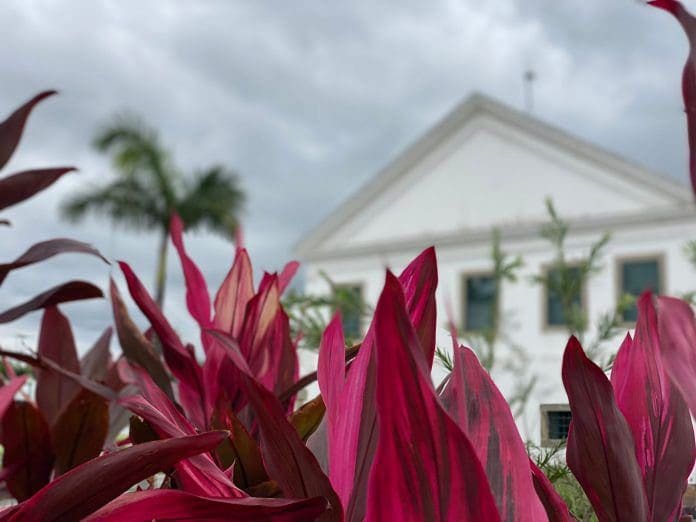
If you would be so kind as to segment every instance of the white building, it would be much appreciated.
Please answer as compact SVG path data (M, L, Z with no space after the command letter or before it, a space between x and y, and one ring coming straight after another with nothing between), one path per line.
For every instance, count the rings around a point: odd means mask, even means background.
M557 311L543 287L530 281L553 261L554 252L539 235L540 226L549 220L544 199L551 198L558 212L572 227L567 241L570 260L586 257L590 245L608 230L613 235L602 256L604 269L592 277L582 292L582 304L592 322L615 306L620 295L649 285L661 293L677 294L696 289L696 271L683 251L687 240L696 238L696 213L690 188L674 180L638 167L617 156L482 95L471 96L388 165L298 244L296 252L306 268L306 292L321 294L330 290L320 271L326 272L334 282L357 287L369 305L374 305L383 286L385 266L398 271L425 247L436 245L439 264L439 347L452 345L445 329L444 302L449 299L461 333L488 320L482 311L495 288L486 281L491 269L491 228L500 229L503 251L524 257L524 265L517 283L503 283L498 290L506 337L526 350L530 359L528 370L539 378L520 420L521 431L530 439L540 441L541 418L554 429L562 429L563 415L549 414L540 405L566 403L561 380L561 357L568 337L564 328L552 323L558 322ZM518 376L497 364L492 373L504 393L510 393ZM501 358L510 358L509 343L500 343ZM606 350L616 350L620 338L606 345Z

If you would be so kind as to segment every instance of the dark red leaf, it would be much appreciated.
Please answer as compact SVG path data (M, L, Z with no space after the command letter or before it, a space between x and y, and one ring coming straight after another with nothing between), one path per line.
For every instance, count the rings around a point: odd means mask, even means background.
M500 519L484 470L469 439L440 405L430 378L428 363L408 314L402 286L395 276L388 272L386 282L375 311L377 382L378 441L370 476L366 522L390 520L424 520L495 521Z
M52 437L56 459L55 466L57 476L62 474L78 465L98 456L101 452L109 430L109 408L106 400L90 391L84 389L69 403L57 420L52 430Z
M6 480L8 490L20 502L28 498L49 482L54 460L48 425L39 411L33 404L23 401L14 401L8 409L2 419L3 468L9 468L16 467L15 471Z
M93 392L103 397L108 400L116 400L116 394L113 390L106 386L91 380L81 375L67 370L49 359L39 358L24 354L5 350L0 350L0 356L9 357L23 362L41 370L51 370L72 380L80 386Z
M17 109L5 120L0 125L0 169L2 169L9 160L20 141L28 117L35 106L43 100L57 93L54 89L48 91L44 91L35 96Z
M343 521L343 512L340 501L332 487L328 478L322 471L316 459L303 442L295 429L286 419L284 409L274 394L256 380L239 349L226 334L218 331L210 331L211 335L220 341L219 345L227 350L227 358L230 375L236 370L244 385L244 390L257 418L261 442L261 449L268 475L276 481L286 495L293 498L309 498L321 496L329 501L330 509L317 520L324 521Z
M127 309L113 280L110 280L110 291L115 327L124 356L131 362L147 371L157 385L172 399L173 393L169 377L161 361L155 354L155 350L129 316Z
M13 261L8 263L0 264L0 285L11 271L32 264L37 263L62 253L83 253L93 255L101 259L108 264L108 262L101 254L101 253L89 244L70 239L54 239L38 243L32 246L25 252Z
M635 446L630 429L615 401L612 386L600 368L587 358L576 337L570 337L563 357L562 378L568 397L573 420L568 434L566 457L568 465L587 495L599 519L610 522L649 520L649 511L640 469L635 456Z
M680 512L683 493L696 459L696 451L693 428L688 408L680 393L666 374L660 353L657 318L650 293L645 293L638 301L638 317L633 343L628 336L619 351L612 372L611 380L614 386L617 403L628 423L633 435L637 461L641 470L652 521L657 522L675 519Z
M534 522L544 519L545 510L536 495L529 467L529 457L507 402L471 349L459 346L454 351L455 366L441 396L445 407L470 440L484 469L502 519L509 522L523 521Z
M38 353L40 358L49 359L59 366L68 371L80 375L80 367L71 327L67 317L61 313L56 306L46 307L42 320L38 344ZM37 373L36 392L36 402L48 425L52 426L64 407L78 394L80 387L74 380L52 370L39 369Z
M575 520L571 515L566 504L560 496L546 475L530 460L529 464L531 468L535 490L545 509L548 518L548 522L575 522Z
M54 287L38 295L26 302L0 313L0 324L10 322L19 318L30 312L65 302L103 297L102 291L97 287L90 283L82 281L72 281Z
M219 413L213 421L214 429L225 429L230 432L230 437L219 446L216 451L219 463L224 470L233 466L234 483L245 490L249 488L270 481L265 468L260 449L256 440L251 436L238 418L228 410L219 407Z
M252 498L239 499L207 498L176 490L156 490L136 492L124 494L87 518L84 522L114 522L144 520L186 520L244 522L305 522L316 519L326 508L326 501L319 497L301 500Z
M696 19L685 9L681 3L675 0L655 0L647 2L651 5L665 10L673 15L684 29L690 44L690 50L682 73L682 91L687 121L688 139L690 152L689 169L693 192L696 194L696 48Z
M7 208L30 198L37 193L47 188L65 174L77 170L72 167L61 167L59 168L52 168L29 170L16 173L0 179L0 210Z
M15 512L12 520L18 522L27 522L40 521L44 522L81 520L117 497L133 485L157 473L171 468L176 462L213 449L229 435L225 432L209 432L200 435L149 442L103 455L87 462L71 470L50 483L21 505L19 510Z
M108 327L97 340L84 356L80 359L80 367L83 375L90 379L97 381L103 381L112 362L109 347L112 334L112 328Z
M195 354L187 350L174 330L151 297L140 280L126 263L118 262L126 280L131 296L142 312L147 318L161 343L162 353L169 369L179 381L180 397L183 406L189 415L201 426L205 426L206 415L204 407L206 403L206 391L203 385L202 371L195 358Z

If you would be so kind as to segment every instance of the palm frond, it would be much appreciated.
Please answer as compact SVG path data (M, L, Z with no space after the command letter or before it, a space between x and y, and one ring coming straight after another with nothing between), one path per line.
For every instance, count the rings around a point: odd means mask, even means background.
M184 195L177 206L177 210L185 225L190 228L206 227L229 238L237 228L239 215L244 203L244 195L239 183L237 175L221 166L215 166L199 173L186 188Z
M128 178L137 177L142 185L151 191L159 191L169 207L174 208L177 198L177 183L179 176L177 172L173 167L167 151L161 144L157 132L148 126L138 117L131 115L123 115L116 118L97 133L93 143L96 149L102 152L111 154L114 167L120 176Z
M128 227L136 229L147 228L158 228L167 223L167 214L151 196L151 192L147 190L135 178L127 178L118 180L104 187L100 187L73 195L66 200L61 207L61 215L67 219L75 222L83 219L90 214L107 217Z

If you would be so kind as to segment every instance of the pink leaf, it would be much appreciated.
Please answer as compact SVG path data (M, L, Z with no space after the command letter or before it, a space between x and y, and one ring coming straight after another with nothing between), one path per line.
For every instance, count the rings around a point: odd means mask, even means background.
M570 337L563 357L562 378L569 400L572 417L567 443L566 458L568 465L587 495L599 519L614 522L626 521L649 520L649 512L640 469L635 456L635 448L630 429L615 401L611 384L600 368L587 358L576 337Z
M186 300L188 309L192 317L197 321L201 328L207 328L211 326L210 309L210 297L204 277L196 265L187 254L183 241L183 223L177 214L173 214L170 221L170 233L172 241L178 253L184 275L186 287Z
M454 350L454 369L442 395L443 404L470 440L484 469L502 519L509 522L522 521L534 522L544 519L545 511L535 492L529 465L528 455L507 402L477 358L473 351L461 346Z
M292 261L287 263L281 272L278 277L279 285L279 293L282 295L290 284L296 273L299 268L300 264L296 261Z
M214 306L215 310L214 324L216 328L231 333L233 338L238 339L243 323L247 304L254 295L252 267L246 249L239 249L236 253L233 265L216 294Z
M79 520L95 511L117 497L133 485L161 471L166 471L179 461L213 449L227 437L227 432L216 431L193 436L144 443L100 456L72 469L44 487L19 507L12 517L12 521L21 522L71 520Z
M437 263L435 249L431 247L424 251L409 264L399 277L399 281L403 287L410 318L424 352L428 366L432 367L434 357L436 341L436 303L435 294L438 282Z
M42 321L38 344L38 352L41 358L49 359L66 370L80 375L80 367L71 327L67 317L60 312L57 307L51 306L45 310ZM38 370L36 389L36 399L38 406L49 425L52 426L64 407L79 393L80 387L72 380L51 370Z
M348 484L353 484L349 502L346 506L346 520L351 521L362 521L365 515L368 480L377 441L375 388L376 384L376 368L373 351L374 341L374 323L368 330L359 352L345 380L342 397L327 409L329 419L334 418L337 426L329 430L339 439L329 454L329 469L346 476L340 478L334 477L338 484L342 484L342 495L348 495ZM434 307L434 295L437 279L434 250L426 249L408 265L399 278L400 283L404 286L409 314L416 325L417 334L424 350L426 361L430 366L432 360L431 346L434 351Z
M339 498L331 486L329 479L322 471L315 457L305 445L294 427L287 421L283 407L273 393L263 386L255 379L241 353L232 340L224 332L210 331L211 335L216 338L227 351L227 360L230 373L235 369L244 386L244 390L257 418L261 442L261 449L265 465L270 477L275 480L286 495L295 498L309 498L321 496L329 501L330 509L317 520L324 521L343 521L343 512Z
M56 168L37 169L19 172L0 179L0 210L12 206L32 197L37 193L47 188L55 182L65 174L77 170L72 167L60 167Z
M328 451L336 454L345 449L339 432L341 411L341 401L343 394L345 375L345 341L342 326L342 319L339 311L333 318L322 335L320 346L318 364L318 382L327 410L326 422ZM343 505L347 506L350 500L353 484L352 478L354 471L347 471L333 466L329 471L330 478L333 486L340 498ZM355 454L354 448L351 452Z
M653 522L672 520L680 513L683 493L696 458L693 428L688 408L680 393L670 380L665 372L660 354L660 341L658 334L657 318L650 293L645 293L638 301L638 317L633 343L628 336L618 353L611 376L617 402L632 432L636 448L636 457L641 470Z
M54 239L35 244L13 261L8 263L0 264L0 285L11 271L28 265L40 262L59 254L66 253L83 253L92 255L98 257L108 264L108 261L95 248L88 244L70 239Z
M198 431L177 409L160 388L155 385L147 374L141 370L133 368L142 394L120 398L119 403L148 422L160 438L180 437L194 434ZM207 496L221 497L241 497L245 496L215 464L211 456L207 454L202 454L176 464L177 475L184 489L190 492Z
M654 0L647 2L651 5L665 10L673 15L684 29L690 44L690 50L682 74L682 91L687 121L688 139L690 152L689 163L689 169L692 189L696 195L696 49L696 19L685 9L681 3L675 0Z
M689 407L692 415L696 416L696 349L696 323L692 309L688 304L681 300L669 297L658 297L657 312L658 325L662 359L665 369Z
M48 91L44 91L35 96L13 112L6 120L0 123L0 170L4 167L9 160L20 141L27 120L31 112L36 105L43 100L57 93L54 89Z
M19 377L14 377L6 384L0 387L0 419L4 416L5 412L12 403L15 395L22 387L26 382L28 376L24 375Z
M208 520L238 522L304 522L316 519L326 508L324 499L318 497L300 500L265 498L230 499L222 498L207 498L176 490L152 490L124 494L88 517L84 522L120 522L126 520Z
M0 313L0 324L10 322L19 318L30 312L66 302L103 297L103 294L99 288L90 283L82 281L72 281L54 287L38 295L26 302Z
M389 273L375 313L377 360L377 403L379 436L369 483L367 521L400 520L408 521L427 520L488 521L500 520L484 471L468 438L443 409L438 400L430 379L427 361L406 309L406 303L401 285L393 274Z

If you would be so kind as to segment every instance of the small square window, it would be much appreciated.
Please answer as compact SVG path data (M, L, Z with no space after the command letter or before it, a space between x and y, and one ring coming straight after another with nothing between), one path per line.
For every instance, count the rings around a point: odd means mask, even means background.
M620 297L627 294L637 298L643 292L649 290L657 294L661 291L660 263L658 258L624 261L620 263L619 273L620 281ZM635 304L623 312L623 320L626 322L635 322L637 318L637 309Z
M576 266L570 266L566 268L568 277L563 282L561 279L561 273L558 268L553 268L548 270L547 275L548 281L546 289L546 325L554 327L559 326L565 326L567 323L563 304L559 287L562 283L569 286L568 292L573 294L571 305L580 309L584 309L585 305L582 285L580 279L580 268Z
M493 275L487 274L488 275L465 276L463 280L463 294L464 299L463 306L463 327L465 331L484 331L494 327L497 302L497 286L496 281Z
M542 446L554 446L566 440L568 436L568 433L572 417L568 404L542 404L540 408L541 416L541 442Z
M362 334L362 317L363 303L362 286L359 284L338 284L334 286L334 297L338 299L337 308L341 313L344 335L348 341L354 341L360 338Z

